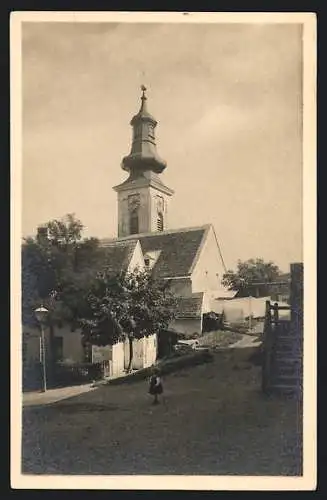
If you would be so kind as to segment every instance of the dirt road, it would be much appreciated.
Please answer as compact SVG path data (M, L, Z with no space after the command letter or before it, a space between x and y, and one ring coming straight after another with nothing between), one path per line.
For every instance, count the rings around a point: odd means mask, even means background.
M217 353L212 363L189 368L164 378L164 401L157 407L151 406L145 382L115 386L102 387L96 390L40 409L25 408L23 418L23 473L68 474L194 474L295 475L300 473L301 465L299 404L294 400L282 398L267 398L260 392L260 367L252 365L242 370L234 359L248 358L250 350L245 348Z

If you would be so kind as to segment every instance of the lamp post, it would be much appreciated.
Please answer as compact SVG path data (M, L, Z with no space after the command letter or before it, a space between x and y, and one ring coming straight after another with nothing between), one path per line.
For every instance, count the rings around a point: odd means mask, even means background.
M41 334L40 345L41 343L40 355L42 367L43 377L43 392L46 392L47 388L46 364L45 347L45 336L44 327L48 314L48 310L42 306L35 310L35 315L40 325L41 329Z

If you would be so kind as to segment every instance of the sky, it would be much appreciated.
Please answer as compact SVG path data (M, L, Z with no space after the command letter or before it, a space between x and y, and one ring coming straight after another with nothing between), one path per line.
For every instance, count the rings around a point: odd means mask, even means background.
M113 237L117 235L117 195L111 188L125 180L127 175L120 167L122 158L130 151L132 130L129 122L140 106L140 84L147 85L148 109L158 122L156 132L158 153L168 162L161 180L175 191L170 207L169 222L172 229L213 223L227 268L235 268L238 259L261 258L274 261L284 271L288 271L290 262L302 261L302 26L295 24L177 24L24 22L22 34L23 142L23 202L22 216L23 236L35 234L38 225L73 212L85 225L84 236Z

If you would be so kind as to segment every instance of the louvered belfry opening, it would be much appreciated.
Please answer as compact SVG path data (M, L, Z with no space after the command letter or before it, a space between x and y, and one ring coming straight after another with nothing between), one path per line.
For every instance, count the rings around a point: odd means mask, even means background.
M157 230L160 232L164 231L163 230L163 217L162 213L159 213L157 217Z
M139 232L139 220L137 211L133 211L130 216L130 234L138 234Z

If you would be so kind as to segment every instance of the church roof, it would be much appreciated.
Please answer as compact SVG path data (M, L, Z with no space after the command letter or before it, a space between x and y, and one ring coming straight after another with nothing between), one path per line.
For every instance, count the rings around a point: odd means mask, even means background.
M113 240L102 240L103 245L111 244L112 245L118 245L123 242L140 241L143 254L157 250L162 250L159 257L153 268L153 274L155 278L170 278L181 277L190 275L195 264L210 227L210 225L153 233L148 233L133 235Z
M176 319L201 318L202 314L202 309L204 292L199 293L195 293L190 297L178 297L177 300Z
M133 255L135 248L137 244L137 240L125 241L114 241L116 242L102 240L102 245L106 250L106 262L108 271L113 274L117 274L122 271L126 271Z

